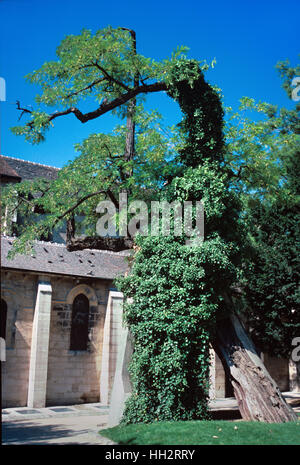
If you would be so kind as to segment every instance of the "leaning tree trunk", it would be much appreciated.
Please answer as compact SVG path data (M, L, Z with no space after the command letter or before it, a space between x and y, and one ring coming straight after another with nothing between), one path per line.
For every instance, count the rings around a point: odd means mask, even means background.
M225 320L220 321L217 327L217 332L215 344L216 351L220 353L227 366L234 392L242 418L249 421L252 420L271 423L278 423L298 420L297 416L290 406L286 402L274 380L272 379L261 360L253 344L236 315L232 314Z

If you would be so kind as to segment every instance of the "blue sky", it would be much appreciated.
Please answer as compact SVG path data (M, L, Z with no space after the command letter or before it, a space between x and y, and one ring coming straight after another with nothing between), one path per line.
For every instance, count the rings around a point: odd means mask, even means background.
M293 0L279 1L254 0L237 1L165 0L146 2L134 0L113 1L89 0L0 0L0 76L6 79L6 102L0 102L1 133L0 148L2 154L59 167L75 156L73 145L81 141L92 132L105 132L111 128L113 122L109 114L84 125L71 116L55 120L55 127L48 133L46 142L34 146L11 133L9 128L18 124L19 114L16 109L15 101L20 100L24 106L30 105L39 90L25 81L24 76L47 61L55 59L55 48L67 34L78 34L84 27L94 32L108 25L128 27L137 31L138 52L158 60L169 56L178 45L187 45L190 49L189 56L200 60L205 59L209 62L216 57L216 67L208 75L209 81L222 89L226 105L236 108L241 97L246 96L284 106L291 106L281 85L280 77L274 67L278 61L288 58L294 65L298 58L299 2ZM166 123L175 124L180 118L180 113L175 103L161 93L149 97L149 105L158 109L164 115Z

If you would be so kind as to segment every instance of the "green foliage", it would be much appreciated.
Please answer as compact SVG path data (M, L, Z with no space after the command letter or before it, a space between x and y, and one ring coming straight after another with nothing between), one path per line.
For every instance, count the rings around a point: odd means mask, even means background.
M155 192L160 190L165 180L175 169L173 148L178 136L162 126L162 117L155 111L147 112L141 104L137 109L135 117L136 137L134 160L127 161L124 157L124 150L127 130L125 125L118 125L111 134L98 133L92 134L86 139L74 146L78 155L58 172L58 177L56 181L38 180L31 182L22 182L16 185L7 185L2 192L2 206L8 206L8 210L2 209L3 214L12 214L15 210L15 204L18 203L18 216L23 219L20 225L15 227L15 231L19 236L14 243L14 250L22 251L21 239L20 235L26 234L27 238L44 239L56 229L60 229L71 213L75 216L76 229L77 233L84 230L85 234L96 235L96 224L98 217L95 211L99 201L114 196L117 201L120 190L125 188L130 194L128 200L129 202L136 197L140 199L147 198ZM37 211L48 214L39 217L37 226ZM22 244L27 243L23 237Z
M291 66L289 60L284 60L286 61L279 61L276 66L277 69L283 81L282 86L285 90L290 99L291 97L293 88L291 84L294 77L299 77L300 75L300 66L299 64L295 66ZM297 108L299 112L299 108L300 106L298 103ZM299 118L298 120L298 128L299 126Z
M288 172L292 165L299 163L299 136L294 119L295 110L278 109L276 106L265 103L255 103L253 99L243 98L238 112L234 113L231 109L227 109L227 118L225 131L226 135L226 162L232 170L233 174L231 181L237 192L243 194L243 199L256 197L257 198L274 199L283 185L287 184ZM299 110L297 113L297 121L299 121Z
M68 111L74 114L74 107L84 101L96 103L98 110L106 102L114 101L132 89L136 78L141 86L158 82L166 82L169 72L180 57L185 56L188 47L179 47L172 54L170 58L158 62L135 52L132 38L128 30L109 26L93 34L88 30L84 30L78 35L68 35L56 49L57 60L44 63L41 67L26 76L27 80L32 84L40 86L41 91L35 98L37 109L32 112L26 109L26 115L30 114L30 121L24 125L13 127L12 131L17 135L24 135L25 139L33 143L38 143L44 140L46 132L53 124L52 120ZM128 102L117 105L111 109L111 113L121 118L126 117ZM137 98L137 104L142 103L144 97L141 93ZM49 113L49 108L56 107L55 113ZM203 69L209 66L203 63Z
M300 211L299 204L292 197L281 194L277 199L269 204L256 202L248 212L247 223L252 240L253 252L251 260L245 261L242 281L245 293L246 304L244 310L248 323L251 328L252 338L258 347L271 354L289 357L292 349L291 343L294 337L300 336L300 290L299 286L300 278Z
M42 111L33 111L31 114L31 120L30 124L26 124L25 126L18 126L10 128L15 135L21 135L25 137L25 139L33 144L38 144L45 140L45 133L48 128L53 125L49 120L49 116L46 112Z
M191 60L181 59L172 67L168 83L169 95L179 103L183 115L183 119L180 126L185 136L185 146L180 151L179 161L188 166L195 167L205 159L223 161L223 111L218 92L214 89L205 81L204 76L199 64L196 60Z
M217 304L200 298L197 289L203 283L205 272L203 267L204 255L197 254L193 248L187 247L182 242L170 237L163 238L139 237L137 241L138 247L132 271L128 277L118 281L118 287L125 292L126 297L133 297L134 301L125 305L125 317L134 341L134 355L130 366L131 380L134 386L132 395L127 405L124 422L149 422L164 419L174 420L207 417L206 403L209 358L208 349L208 327L211 323Z
M202 244L190 247L185 244L185 238L165 237L137 237L137 249L130 274L126 277L118 280L117 285L127 298L133 298L132 303L126 303L124 310L125 317L134 341L134 353L130 369L133 393L127 404L123 421L127 423L200 418L206 418L208 414L207 409L209 355L209 341L214 333L216 318L222 318L227 310L224 297L230 286L236 279L236 267L233 261L238 261L239 249L233 238L229 241L227 235L227 227L221 224L224 195L221 199L218 211L214 214L218 201L208 211L211 228ZM214 186L207 183L206 193ZM213 222L219 225L219 230L212 226ZM197 181L205 179L198 176Z
M185 170L182 176L174 179L167 193L168 200L171 201L175 198L181 202L188 201L202 201L205 213L205 240L219 235L228 242L242 243L244 231L239 218L241 206L239 199L230 187L229 177L227 173L221 169L217 162L210 162L206 160L203 164L194 169L190 167Z
M169 94L177 99L183 111L181 126L184 130L185 140L179 151L179 158L183 168L180 176L176 176L161 195L169 201L203 201L206 218L205 241L191 247L185 244L185 237L137 237L137 248L130 275L118 280L118 286L123 292L126 299L133 299L125 305L124 314L134 341L134 352L130 370L133 387L133 393L126 405L123 421L129 423L148 422L167 420L206 418L208 414L207 405L209 358L209 340L213 336L216 319L221 318L227 313L226 294L237 275L237 265L242 237L239 221L239 204L234 193L230 192L228 174L222 166L223 157L222 110L217 94L204 80L199 64L194 61L180 60L172 71L172 78L169 82Z
M226 157L233 172L231 183L240 195L243 205L243 219L248 232L248 241L251 245L250 254L243 256L243 263L240 276L240 283L244 292L241 307L256 345L271 354L289 357L292 349L291 343L293 338L299 336L300 327L299 294L300 260L299 262L300 238L299 230L300 216L299 203L300 197L299 173L300 169L299 136L299 103L293 109L289 110L265 103L255 103L253 99L243 98L238 113L229 112L226 129L227 140ZM288 62L282 62L277 67L284 81L283 86L291 97L291 81L300 68L290 68Z

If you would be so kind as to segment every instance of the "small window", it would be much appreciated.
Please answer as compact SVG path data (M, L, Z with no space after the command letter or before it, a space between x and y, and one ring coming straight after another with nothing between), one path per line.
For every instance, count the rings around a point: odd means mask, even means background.
M7 306L6 302L2 299L1 300L1 316L0 314L1 320L1 332L0 337L4 339L6 339L6 330L7 312Z
M78 294L75 298L73 302L72 315L71 330L70 343L70 350L87 350L88 334L89 307L89 301L87 297L82 294Z

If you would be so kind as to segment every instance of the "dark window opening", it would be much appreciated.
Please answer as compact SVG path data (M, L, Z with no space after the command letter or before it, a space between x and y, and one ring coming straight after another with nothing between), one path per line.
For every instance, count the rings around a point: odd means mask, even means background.
M1 321L1 332L0 337L4 339L6 339L6 330L7 312L7 306L6 302L2 299L1 300L1 311L0 315Z
M75 298L73 302L72 315L71 332L70 341L70 350L87 350L88 336L89 305L89 301L87 297L82 294L78 294Z

